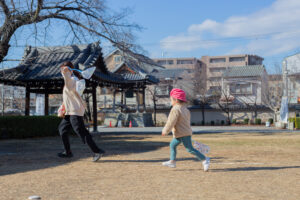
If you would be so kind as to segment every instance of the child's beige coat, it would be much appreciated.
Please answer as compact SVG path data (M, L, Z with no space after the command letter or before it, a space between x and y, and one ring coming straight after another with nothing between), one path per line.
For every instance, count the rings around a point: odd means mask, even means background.
M172 129L173 135L173 137L178 138L192 135L192 130L190 124L190 112L184 104L178 104L174 105L170 112L167 122L162 132L164 134L168 134Z

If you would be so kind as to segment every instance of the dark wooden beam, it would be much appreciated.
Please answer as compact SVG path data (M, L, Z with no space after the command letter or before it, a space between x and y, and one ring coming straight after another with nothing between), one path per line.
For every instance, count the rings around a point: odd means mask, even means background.
M29 93L30 92L31 93L46 94L46 93L51 94L62 94L62 89L30 89Z
M96 86L93 86L92 91L93 108L93 131L96 132L97 132L97 106L96 91Z
M146 104L145 99L146 101L145 96L145 89L144 87L142 91L143 97L143 109L144 111L142 112L146 112Z
M30 112L30 88L28 87L26 87L26 91L25 106L25 116L29 116Z
M45 116L48 116L49 114L49 94L47 93L45 93L45 100L44 98L45 102L44 107L45 105L44 110L45 110L44 113L45 111Z

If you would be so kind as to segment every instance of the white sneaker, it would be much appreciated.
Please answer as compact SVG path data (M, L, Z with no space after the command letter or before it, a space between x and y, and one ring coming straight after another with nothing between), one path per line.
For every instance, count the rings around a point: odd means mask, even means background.
M162 163L163 166L167 166L171 168L175 168L176 166L176 162L174 161L175 162L171 162L170 160Z
M204 171L207 172L209 168L210 164L210 158L208 157L206 157L206 160L202 162L203 168Z

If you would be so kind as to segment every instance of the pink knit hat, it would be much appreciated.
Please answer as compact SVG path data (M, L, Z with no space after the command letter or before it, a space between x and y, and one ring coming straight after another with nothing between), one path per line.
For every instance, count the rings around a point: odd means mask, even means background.
M186 102L186 95L184 91L178 88L175 88L171 90L170 95L172 97L179 100Z

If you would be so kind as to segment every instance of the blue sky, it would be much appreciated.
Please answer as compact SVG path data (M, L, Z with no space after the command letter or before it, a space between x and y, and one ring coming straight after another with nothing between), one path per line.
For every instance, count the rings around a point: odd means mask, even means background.
M142 32L137 32L138 41L143 48L148 52L148 56L153 57L162 57L162 51L165 57L195 57L199 58L204 55L210 55L237 54L241 53L252 54L256 54L265 58L264 62L269 73L275 72L274 65L280 64L283 58L300 51L299 32L300 34L300 0L212 0L208 1L200 0L153 0L149 1L143 0L111 0L107 2L111 9L118 10L123 7L132 7L133 13L128 20L138 23L145 28Z
M167 57L200 57L206 55L212 56L230 54L256 54L265 58L264 63L269 73L275 73L275 64L280 65L284 57L300 52L300 0L190 0L119 0L107 0L107 6L114 11L118 11L123 8L128 7L132 9L132 14L128 17L128 21L136 23L144 28L141 32L134 32L138 39L137 42L146 50L149 57L162 57L162 53ZM25 36L18 40L19 45L29 44L33 46L38 45L63 45L63 39L60 34L64 28L60 26L56 26L49 32L50 38L45 44L38 41L27 40ZM20 58L23 53L24 47L11 48L8 58ZM19 34L23 34L24 30L19 30Z

